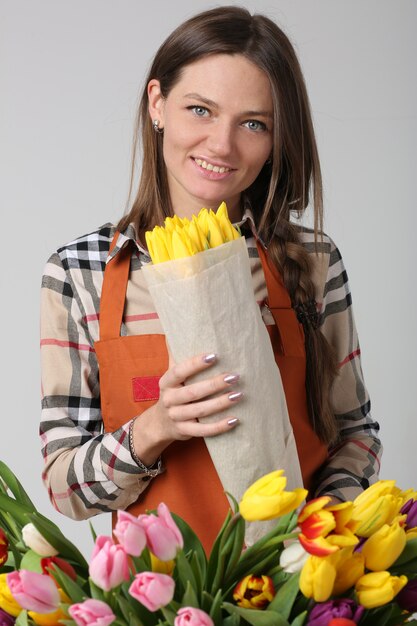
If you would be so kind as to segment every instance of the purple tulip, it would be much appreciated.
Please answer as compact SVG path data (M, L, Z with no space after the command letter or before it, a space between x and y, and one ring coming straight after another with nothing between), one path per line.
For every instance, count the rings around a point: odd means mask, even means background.
M417 612L417 579L409 581L396 597L395 599L399 606L403 609L412 613Z
M13 626L15 623L15 617L12 616L6 612L1 608L0 609L0 626Z
M401 509L401 514L407 514L406 523L406 528L408 529L417 527L417 500L410 499L405 503Z
M331 619L336 618L343 618L350 619L357 623L361 617L364 611L364 607L357 605L352 599L343 598L321 603L315 605L309 615L307 626L327 626Z

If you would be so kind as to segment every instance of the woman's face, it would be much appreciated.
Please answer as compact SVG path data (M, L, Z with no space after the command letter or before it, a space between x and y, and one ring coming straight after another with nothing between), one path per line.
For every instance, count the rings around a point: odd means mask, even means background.
M150 116L154 119L158 119L163 130L163 151L167 172L170 195L175 213L181 217L190 216L204 207L216 209L223 199L227 204L230 216L234 221L240 217L240 195L256 178L272 151L273 107L270 85L267 75L242 55L219 54L205 57L185 67L178 81L165 99L161 96L159 81L151 80L148 87Z

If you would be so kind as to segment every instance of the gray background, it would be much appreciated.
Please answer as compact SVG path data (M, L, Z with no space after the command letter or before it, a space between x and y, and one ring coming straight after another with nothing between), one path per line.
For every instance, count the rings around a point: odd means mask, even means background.
M39 479L42 467L37 434L40 408L39 341L39 288L43 266L51 252L60 245L122 215L126 202L133 121L139 90L151 58L166 35L184 19L215 4L201 0L141 2L137 0L0 0L0 155L2 240L0 269L2 348L1 388L3 434L0 445L0 457L16 471L42 512L51 517L88 555L92 546L86 522L73 522L54 512ZM296 46L304 71L312 105L325 183L326 229L340 247L348 269L367 385L373 402L373 415L380 421L385 449L381 477L396 479L402 488L417 487L416 434L416 304L413 244L416 229L415 204L412 200L416 176L416 82L415 78L417 3L413 0L262 0L239 3L270 16L282 26ZM98 533L109 531L108 515L92 520Z

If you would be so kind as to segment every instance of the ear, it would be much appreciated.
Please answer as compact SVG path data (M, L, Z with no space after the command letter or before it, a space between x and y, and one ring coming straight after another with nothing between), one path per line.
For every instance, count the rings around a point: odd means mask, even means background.
M148 100L148 110L152 121L156 119L160 121L160 128L163 128L164 124L164 99L161 92L160 83L157 79L153 79L149 81L147 88Z

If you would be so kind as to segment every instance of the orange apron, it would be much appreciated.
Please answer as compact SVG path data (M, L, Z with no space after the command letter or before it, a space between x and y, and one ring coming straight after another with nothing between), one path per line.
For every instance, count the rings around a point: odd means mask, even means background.
M110 433L157 402L154 382L168 369L168 357L164 334L120 336L132 250L131 244L127 244L116 256L107 263L104 275L100 307L100 340L95 343L100 375L101 409L105 430ZM193 438L187 441L173 443L163 453L165 472L153 479L151 484L127 510L136 515L155 508L163 500L173 512L181 516L195 531L208 553L229 509L229 504L203 438ZM268 293L268 304L277 326L268 326L275 358L280 370L290 418L296 441L304 483L306 487L310 486L314 473L327 458L327 449L312 429L308 415L305 386L305 355L303 330L292 308L289 296L278 273L270 267L262 247L257 244L264 271ZM132 387L139 380L142 385L151 382L149 398L138 402ZM115 245L119 233L115 234L111 248Z

